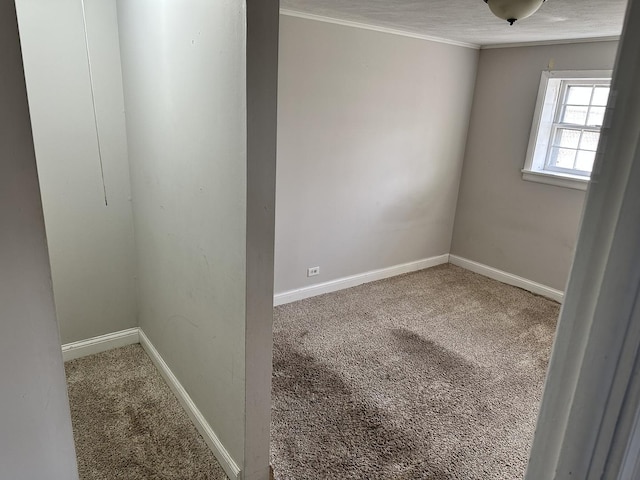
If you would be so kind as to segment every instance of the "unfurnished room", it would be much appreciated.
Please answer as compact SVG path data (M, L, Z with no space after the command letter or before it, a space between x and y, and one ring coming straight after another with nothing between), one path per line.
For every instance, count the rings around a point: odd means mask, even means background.
M2 125L0 190L0 372L7 386L0 398L0 477L9 479L458 480L634 479L640 474L639 290L640 286L640 162L637 158L640 134L640 0L167 0L16 0L0 6Z

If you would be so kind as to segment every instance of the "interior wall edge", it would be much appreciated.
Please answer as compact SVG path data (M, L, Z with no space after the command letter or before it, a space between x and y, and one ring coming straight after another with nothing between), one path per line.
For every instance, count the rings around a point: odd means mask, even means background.
M274 280L276 179L279 19L279 0L246 0L246 136L246 258L244 379L245 397L243 476L245 480L268 480L270 457L273 308Z
M78 473L71 418L60 346L60 336L51 281L51 270L36 159L25 77L25 64L14 1L0 2L0 128L0 376L4 384L0 391L0 477L10 479L78 480Z

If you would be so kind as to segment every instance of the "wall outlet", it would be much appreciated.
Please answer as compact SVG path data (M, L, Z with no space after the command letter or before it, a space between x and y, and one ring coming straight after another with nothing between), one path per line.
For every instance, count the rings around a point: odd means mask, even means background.
M320 269L319 265L315 267L309 267L307 270L307 276L310 277L319 275Z

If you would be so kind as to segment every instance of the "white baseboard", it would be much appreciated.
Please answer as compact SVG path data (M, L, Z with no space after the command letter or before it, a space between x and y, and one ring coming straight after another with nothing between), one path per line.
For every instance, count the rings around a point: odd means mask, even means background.
M494 268L465 258L454 255L450 255L450 263L501 282L518 287L539 295L549 298L558 302L562 303L564 298L564 292L552 288L532 281Z
M429 258L363 273L330 281L280 293L274 295L274 306L285 304L319 295L336 291L387 278L402 274L420 270L449 262L449 254L445 254L438 256Z
M62 345L63 358L65 362L71 360L99 353L113 349L133 344L139 343L138 328L137 327L117 332L99 336L80 341Z
M241 480L241 470L226 449L184 388L180 383L143 331L139 328L139 335L140 343L177 398L208 445L225 471L230 480Z

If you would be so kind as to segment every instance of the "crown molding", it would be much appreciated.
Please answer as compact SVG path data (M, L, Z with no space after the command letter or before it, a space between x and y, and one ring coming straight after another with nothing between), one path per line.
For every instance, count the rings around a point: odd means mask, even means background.
M483 45L480 47L482 50L489 49L516 48L522 47L543 46L586 43L607 42L619 41L621 36L607 36L605 37L594 37L588 38L568 39L548 40L542 41L520 42L497 44Z
M366 23L357 22L292 10L281 8L279 13L282 15L350 27L418 39L461 47L475 49L494 49L557 45L586 43L619 41L621 36L590 37L586 38L548 40L524 42L503 43L482 45L473 43L464 42L423 34Z
M280 9L280 14L282 15L344 26L380 32L395 35L418 39L461 47L479 50L481 45L471 43L461 42L453 40L396 29L370 24L356 22L334 18L286 9Z

